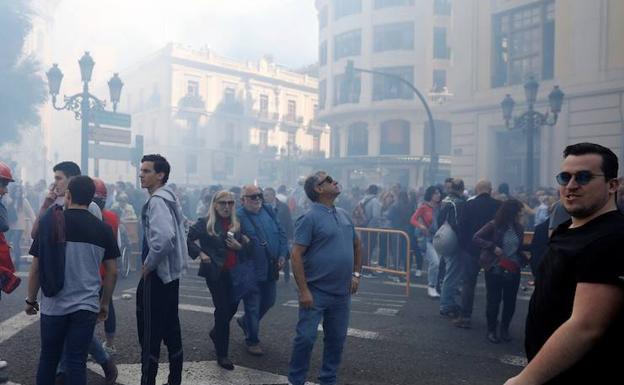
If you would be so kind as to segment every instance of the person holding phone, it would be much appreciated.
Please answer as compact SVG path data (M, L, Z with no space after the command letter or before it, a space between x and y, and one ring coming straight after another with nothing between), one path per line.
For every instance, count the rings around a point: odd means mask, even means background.
M215 318L214 325L209 334L215 347L218 365L227 370L233 370L234 366L228 355L230 330L230 323L238 308L238 301L233 301L231 269L238 263L240 253L244 252L243 248L249 241L240 231L240 224L235 211L235 197L231 192L223 190L213 195L209 208L207 216L199 219L189 230L187 242L190 257L194 259L200 258L201 263L198 275L204 277L212 298L215 308L214 316Z

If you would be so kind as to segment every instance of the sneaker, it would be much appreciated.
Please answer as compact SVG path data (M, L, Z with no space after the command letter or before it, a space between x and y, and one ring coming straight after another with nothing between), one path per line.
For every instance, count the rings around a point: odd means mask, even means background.
M453 323L456 327L466 329L470 329L471 327L471 320L472 319L468 318L461 317L454 320L453 319Z
M102 344L103 349L110 355L115 355L117 352L116 348L113 344L109 345L108 344L105 340Z
M455 319L459 317L460 315L458 310L444 310L446 311L440 310L440 315L448 318Z
M0 370L1 370L7 367L8 365L7 361L1 360L0 361Z
M435 287L428 287L428 296L431 298L439 298L440 296L440 295L436 289Z
M255 344L257 345L252 345L247 347L247 352L252 355L257 356L262 356L264 353L262 349L259 344Z
M421 277L422 275L422 270L418 269L416 270L415 271L414 276L417 277Z
M118 370L116 366L112 357L111 356L103 365L102 363L102 368L104 372L105 382L106 385L114 385L118 376Z

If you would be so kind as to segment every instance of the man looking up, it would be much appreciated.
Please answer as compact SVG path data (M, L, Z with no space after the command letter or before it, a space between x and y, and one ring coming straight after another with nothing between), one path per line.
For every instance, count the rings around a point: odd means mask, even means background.
M142 276L137 289L136 304L138 335L142 350L141 385L155 385L161 342L164 342L168 349L169 367L168 385L180 385L183 365L183 355L180 324L178 314L179 292L179 281L183 267L188 257L183 217L180 204L174 192L166 185L170 172L170 166L167 160L159 154L143 155L139 175L141 186L148 191L149 197L142 210L143 239L142 256L143 265Z
M620 247L624 234L624 217L617 209L615 196L618 189L618 158L610 149L591 143L577 143L564 149L564 160L556 179L560 187L561 203L572 218L557 227L551 236L550 243L537 272L534 292L531 299L526 324L525 347L529 363L519 375L507 381L505 385L524 384L621 384L621 350L624 343L624 260Z
M40 219L39 230L29 252L33 257L29 275L25 312L33 316L40 310L36 295L41 287L43 294L41 301L41 350L36 385L54 385L57 366L64 350L66 365L66 385L86 385L86 363L87 353L97 319L104 322L108 315L108 308L116 280L116 259L120 254L111 228L87 211L94 195L95 186L90 177L77 175L70 181L65 193L66 211L57 206L51 206ZM99 273L100 264L104 265L104 276L102 282Z
M292 264L294 276L299 289L299 317L289 369L289 382L294 385L304 385L309 367L311 355L316 338L319 324L323 318L324 343L322 368L318 378L321 385L336 385L336 377L348 328L351 296L359 287L361 266L360 243L350 216L345 210L334 206L334 202L340 193L338 182L321 170L307 178L304 184L305 191L312 203L311 208L296 221L294 245L292 251Z

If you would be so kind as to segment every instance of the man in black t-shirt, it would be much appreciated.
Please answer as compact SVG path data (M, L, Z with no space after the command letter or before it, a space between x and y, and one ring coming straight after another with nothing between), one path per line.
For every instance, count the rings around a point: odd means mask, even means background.
M560 188L561 202L571 218L556 229L552 235L549 246L537 273L535 291L531 299L526 325L525 346L529 363L519 375L507 381L505 385L524 384L613 384L622 382L621 353L624 343L624 260L620 247L624 235L624 217L617 209L615 198L618 187L618 159L610 149L591 143L580 143L566 147L564 154L564 160L557 178Z

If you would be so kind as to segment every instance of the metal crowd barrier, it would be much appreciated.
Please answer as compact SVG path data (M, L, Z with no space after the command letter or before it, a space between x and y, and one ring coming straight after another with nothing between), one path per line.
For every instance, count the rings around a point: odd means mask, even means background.
M410 291L410 268L411 244L410 237L405 231L390 229L355 227L361 242L362 258L363 269L368 271L381 272L405 278L406 285L405 294L409 297Z

